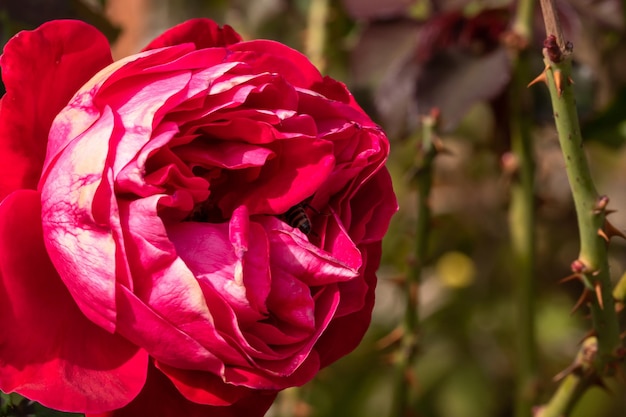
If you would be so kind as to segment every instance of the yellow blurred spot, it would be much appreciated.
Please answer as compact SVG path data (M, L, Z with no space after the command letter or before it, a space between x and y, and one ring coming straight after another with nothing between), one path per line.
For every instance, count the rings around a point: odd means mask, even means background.
M474 261L464 253L454 251L446 253L439 258L435 267L438 278L444 286L455 288L463 288L473 283L476 275L476 269Z

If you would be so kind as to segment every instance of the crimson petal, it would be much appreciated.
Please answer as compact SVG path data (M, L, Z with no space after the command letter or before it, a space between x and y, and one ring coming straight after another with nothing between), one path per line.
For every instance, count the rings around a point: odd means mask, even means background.
M185 43L194 43L197 49L216 47L224 47L241 41L240 35L227 25L221 28L214 21L204 18L195 18L187 21L171 28L152 41L144 50L148 50L172 46Z
M140 391L145 382L148 358L146 353L116 334L110 334L87 319L78 308L50 261L43 242L39 193L29 190L22 190L9 195L0 206L0 390L7 392L15 391L48 407L64 411L87 412L100 412L121 407L130 402Z
M79 88L97 72L112 62L108 41L97 29L83 22L70 20L59 20L43 24L37 30L20 32L7 43L0 61L2 76L7 92L3 98L0 113L0 199L16 189L36 189L45 155L49 129L54 118Z
M189 401L178 392L174 385L165 375L150 365L148 380L143 390L135 400L127 406L114 412L99 414L88 414L84 417L135 417L139 416L166 417L262 417L275 399L277 393L272 391L250 390L249 395L242 398L229 406L213 406L200 404Z

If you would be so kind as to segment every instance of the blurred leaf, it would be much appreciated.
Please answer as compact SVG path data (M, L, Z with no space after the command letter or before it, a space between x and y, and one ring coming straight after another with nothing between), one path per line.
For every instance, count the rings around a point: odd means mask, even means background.
M455 127L472 105L477 102L492 99L501 93L510 80L511 67L507 53L499 44L501 35L507 27L508 12L504 9L486 9L469 18L458 10L436 16L423 23L408 19L371 23L364 31L352 54L352 68L356 85L369 87L373 92L375 108L390 136L394 137L415 129L420 116L428 113L434 107L441 109L443 130L449 130Z
M454 129L472 105L477 102L491 99L500 94L509 82L511 75L510 61L505 48L498 48L494 52L481 56L477 56L461 50L449 50L438 54L421 68L418 76L416 91L418 114L426 114L434 107L440 108L442 117L442 130Z
M353 82L357 87L367 88L373 92L375 107L390 137L397 137L407 124L408 110L412 103L417 69L417 64L414 59L419 24L412 20L407 19L399 21L374 23L365 28L351 55L351 66Z

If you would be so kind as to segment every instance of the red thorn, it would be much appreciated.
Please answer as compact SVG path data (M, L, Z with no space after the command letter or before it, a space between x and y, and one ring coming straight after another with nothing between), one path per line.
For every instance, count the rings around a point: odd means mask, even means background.
M577 279L582 282L582 275L578 273L574 273L564 278L559 281L559 284L561 284Z
M579 369L580 369L580 365L575 363L573 363L569 365L564 369L553 377L552 379L554 382L558 382L564 378L568 375L574 372Z
M389 347L400 341L404 333L404 331L401 327L397 327L376 342L376 347L381 350Z
M603 310L604 306L602 296L602 289L601 282L599 281L595 281L594 286L596 298L601 310Z
M542 72L534 79L527 85L527 88L531 87L531 86L540 82L543 82L547 84L546 70L549 68L549 65L546 65L546 66Z
M553 73L555 85L557 89L558 95L560 98L562 95L563 89L562 76L562 72L559 70L554 70Z
M591 301L589 300L591 292L588 288L584 288L582 293L581 295L570 312L570 314L572 314L576 312L581 306L587 302Z
M601 237L603 239L608 243L609 243L609 236L605 233L603 229L601 229L601 228L597 230L597 235Z
M605 220L604 225L605 230L606 228L606 234L607 234L609 238L616 236L626 239L626 235L620 230L618 229L614 226L609 221Z
M568 76L567 80L570 85L574 85L576 83L573 80L571 76Z

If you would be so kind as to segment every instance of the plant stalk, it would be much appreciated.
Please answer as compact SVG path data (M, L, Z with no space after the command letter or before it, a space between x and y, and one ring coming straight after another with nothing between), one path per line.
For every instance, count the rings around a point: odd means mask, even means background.
M428 242L430 233L431 213L429 202L432 183L434 159L437 153L435 128L439 117L434 112L429 116L424 117L422 121L422 135L419 153L420 158L416 165L416 171L415 178L418 196L418 213L416 227L414 262L411 270L405 281L404 295L406 305L400 346L395 358L395 383L391 417L407 417L412 415L410 396L410 392L414 386L412 375L414 362L417 355L419 323L419 287L421 280L422 270L427 258Z
M534 178L535 167L531 133L531 109L530 96L526 85L530 75L530 57L527 45L531 42L534 4L534 0L519 0L512 34L517 39L513 67L513 75L510 93L511 123L511 148L518 165L517 176L511 187L511 200L509 214L510 233L516 274L515 281L517 316L516 334L517 338L517 382L515 412L515 417L530 417L537 397L537 356L535 330L535 208Z
M593 372L599 377L603 376L619 358L617 352L621 344L618 323L610 281L607 251L607 244L597 232L603 228L606 213L594 185L583 148L577 112L571 79L571 59L572 45L565 44L553 0L540 0L548 37L543 51L544 57L546 82L550 93L559 140L565 162L566 170L574 201L577 216L580 240L580 251L575 271L585 286L586 294L590 295L588 304L590 307L594 331L597 336L597 350L593 356ZM568 400L557 401L553 398L540 415L545 416L560 416L565 415L587 387L589 378L582 379L575 383L571 382L572 378L566 377L554 396Z

